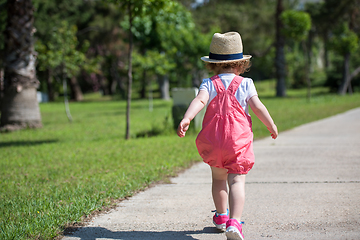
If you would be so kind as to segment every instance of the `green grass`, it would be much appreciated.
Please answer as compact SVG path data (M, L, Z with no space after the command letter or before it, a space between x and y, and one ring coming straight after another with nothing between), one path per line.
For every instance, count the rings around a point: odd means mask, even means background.
M180 169L190 166L193 161L199 160L193 140L195 136L191 136L183 142L173 134L149 138L133 139L129 141L124 141L125 131L125 103L112 101L98 102L70 103L74 121L71 125L66 117L62 103L41 104L44 128L36 130L27 130L0 135L0 239L16 239L33 238L48 239L56 236L67 223L81 220L81 217L110 203L112 199L124 198L156 181L162 180L168 176L173 175ZM171 102L156 100L154 104L154 111L149 113L146 101L133 101L131 118L132 122L131 131L134 135L138 132L152 129L157 126L163 127L171 111Z
M153 183L174 175L181 169L189 167L194 161L200 161L194 142L196 134L189 134L183 139L178 138L171 130L171 103L155 99L153 112L149 112L147 100L136 100L132 101L131 120L131 134L134 138L138 133L157 130L165 130L165 134L149 138L135 138L128 141L124 140L125 132L125 102L100 99L96 94L86 96L87 101L80 103L71 103L70 106L74 121L69 123L62 103L54 103L40 104L44 128L36 130L27 130L4 134L0 134L0 239L51 239L58 235L66 225L81 220L83 216L110 204L112 200L127 197ZM310 102L305 99L306 91L289 91L289 97L282 99L271 97L275 94L269 91L272 82L256 83L260 97L267 107L279 128L280 132L302 124L336 114L360 106L360 94L345 96L322 94L323 89L316 89ZM253 114L253 130L256 138L268 136L267 130Z
M279 132L291 129L297 126L341 113L353 108L360 107L360 94L358 93L350 95L340 96L336 94L327 94L328 90L325 88L316 88L311 90L311 99L307 99L307 89L295 90L288 90L287 93L288 97L282 98L276 98L274 89L275 87L275 82L271 81L265 81L256 84L260 99L268 109L278 128ZM252 111L250 111L253 122L253 130L255 138L261 138L268 135L268 131L262 124Z

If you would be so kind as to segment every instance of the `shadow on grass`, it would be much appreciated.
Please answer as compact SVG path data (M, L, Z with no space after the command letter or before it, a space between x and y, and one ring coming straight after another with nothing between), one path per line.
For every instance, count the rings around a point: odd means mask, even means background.
M212 227L206 227L202 230L192 231L135 231L112 231L102 227L83 227L78 230L76 229L65 229L65 237L74 237L78 239L87 240L94 240L103 238L108 239L112 239L131 240L135 239L158 240L166 240L170 239L183 240L189 240L198 239L193 237L189 235L206 234L219 234L223 233Z
M31 146L35 145L46 144L55 143L59 141L60 140L54 139L50 139L46 140L30 141L16 141L0 142L0 148L7 147L12 147Z

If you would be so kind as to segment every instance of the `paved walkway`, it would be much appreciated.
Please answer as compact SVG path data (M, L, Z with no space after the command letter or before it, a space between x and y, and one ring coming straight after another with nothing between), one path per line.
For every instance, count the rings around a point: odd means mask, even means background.
M360 239L360 107L336 116L301 126L289 131L281 132L277 140L268 138L254 142L256 162L254 167L247 176L246 201L242 220L245 221L244 232L246 240L270 239ZM211 176L207 165L199 163L172 180L172 184L161 184L140 193L120 203L117 208L106 214L98 216L87 226L66 237L62 240L108 239L189 240L193 239L210 240L226 239L225 234L217 231L212 224L212 213L213 205L210 191L211 187Z

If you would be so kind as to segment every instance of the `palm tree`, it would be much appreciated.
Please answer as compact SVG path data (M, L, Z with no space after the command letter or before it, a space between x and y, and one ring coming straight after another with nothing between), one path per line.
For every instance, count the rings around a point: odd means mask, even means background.
M42 126L41 117L36 94L36 90L39 85L39 81L37 80L35 67L36 55L33 44L33 34L35 31L33 24L34 19L33 15L34 9L31 0L7 0L7 11L8 15L7 24L5 31L5 59L4 95L2 100L1 113L1 123L0 125L2 130L9 131L26 128L37 128Z

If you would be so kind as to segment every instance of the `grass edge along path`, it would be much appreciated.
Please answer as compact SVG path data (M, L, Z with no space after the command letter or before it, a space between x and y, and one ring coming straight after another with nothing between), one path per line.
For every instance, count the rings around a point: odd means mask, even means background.
M97 103L99 102L71 103L75 123L69 124L64 116L62 105L54 103L41 106L43 117L44 129L30 130L0 135L0 239L51 239L59 235L70 224L83 221L83 217L112 204L115 199L123 199L152 184L177 174L179 170L189 167L195 161L200 161L194 142L196 134L189 134L181 140L174 133L150 138L133 139L129 141L123 140L124 132L124 103L115 102ZM301 97L295 96L283 99L259 96L270 112L281 132L306 123L334 115L360 106L360 93L349 96L327 95L313 96L310 102ZM157 100L154 106L154 113L149 113L146 101L134 102L132 112L132 132L150 130L156 126L167 126L172 103ZM257 139L268 135L267 130L252 113L254 135Z

